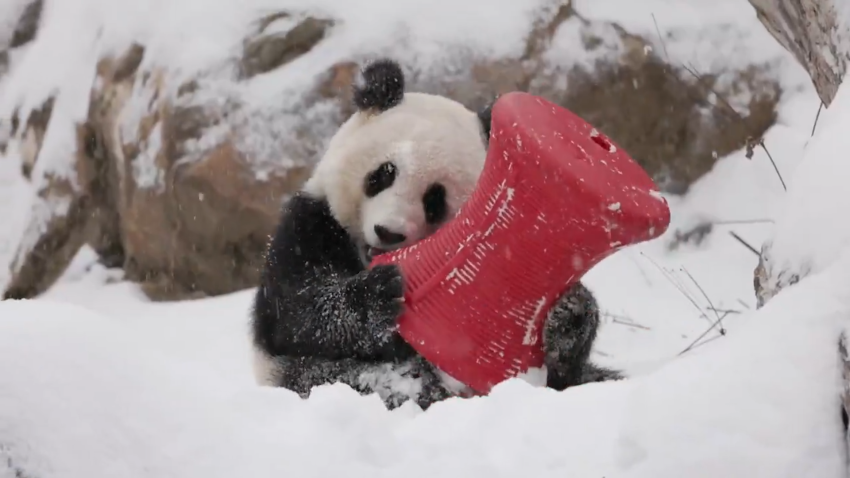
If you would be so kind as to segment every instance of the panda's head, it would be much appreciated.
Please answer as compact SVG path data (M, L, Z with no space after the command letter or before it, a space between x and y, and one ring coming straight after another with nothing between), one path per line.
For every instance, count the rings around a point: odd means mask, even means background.
M378 253L410 245L432 234L454 216L473 191L484 164L490 129L489 108L477 113L446 97L404 91L404 77L400 66L390 59L373 62L362 70L353 87L356 113L341 126L305 187L308 193L326 199L335 218L344 226L360 248L365 262Z

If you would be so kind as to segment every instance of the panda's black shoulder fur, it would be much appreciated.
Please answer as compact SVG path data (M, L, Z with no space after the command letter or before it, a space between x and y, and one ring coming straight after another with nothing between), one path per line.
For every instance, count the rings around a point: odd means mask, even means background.
M353 101L358 110L372 110L380 112L385 111L401 103L404 97L405 79L401 66L395 61L390 59L381 59L368 64L360 73L360 77L354 82Z
M285 203L276 232L268 248L260 284L255 296L252 325L255 345L272 357L320 357L329 359L352 358L375 360L393 360L412 355L412 349L395 334L395 320L399 313L403 286L399 270L394 266L377 267L367 271L361 262L357 248L348 233L333 216L326 200L299 192Z

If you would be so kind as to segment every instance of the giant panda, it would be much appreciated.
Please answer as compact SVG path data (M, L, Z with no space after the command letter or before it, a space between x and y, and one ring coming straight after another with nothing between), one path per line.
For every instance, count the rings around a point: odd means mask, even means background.
M403 276L394 264L367 269L373 255L410 245L430 235L455 216L474 189L485 162L490 131L490 107L475 113L458 102L438 95L405 91L405 77L398 63L385 58L365 66L352 86L356 111L337 131L304 187L285 203L277 230L270 242L252 310L252 329L256 379L259 384L283 387L307 397L314 386L330 383L344 383L363 394L377 393L391 410L410 399L423 408L448 397L465 395L470 391L426 361L396 333L396 321L402 311ZM599 323L598 305L590 291L579 282L559 300L547 317L544 333L547 386L559 390L586 382L620 378L619 372L597 367L588 361Z

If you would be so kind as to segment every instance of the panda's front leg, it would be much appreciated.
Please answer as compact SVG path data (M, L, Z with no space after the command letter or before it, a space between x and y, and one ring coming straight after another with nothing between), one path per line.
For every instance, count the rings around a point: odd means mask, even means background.
M279 385L295 392L304 398L308 397L314 387L326 384L342 383L364 395L375 393L381 398L387 408L391 410L410 400L414 401L424 410L434 403L453 396L443 385L441 378L436 374L432 365L419 355L405 361L385 362L375 362L352 359L341 359L333 360L320 357L278 357Z
M563 295L548 314L544 327L543 336L548 387L558 390L588 382L609 380L622 378L619 373L593 364L588 360L596 337L599 324L599 309L595 297L580 281Z
M253 314L254 343L269 356L313 356L331 359L354 358L368 360L408 359L414 352L395 333L396 321L402 310L403 278L397 266L388 265L365 269L350 235L334 217L326 200L299 193L286 202L278 229L269 247L261 283L256 293Z
M286 308L279 316L287 318L278 322L276 355L325 357L332 359L348 357L369 360L402 360L412 356L416 353L396 332L396 322L402 311L403 282L399 269L392 264L363 271L351 277L339 278L332 276L322 277L315 283L296 288L290 286L280 294L283 300L277 302L278 310Z

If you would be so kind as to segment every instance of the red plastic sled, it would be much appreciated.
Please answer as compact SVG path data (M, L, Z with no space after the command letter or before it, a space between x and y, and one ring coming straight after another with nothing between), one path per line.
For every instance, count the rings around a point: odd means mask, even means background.
M661 236L669 225L670 211L650 177L628 154L572 112L531 94L515 92L502 96L493 106L490 144L485 166L473 195L454 219L432 236L415 245L376 257L371 265L398 263L406 280L405 311L399 322L399 333L432 364L484 395L497 383L543 365L542 325L553 303L589 269L620 248Z

